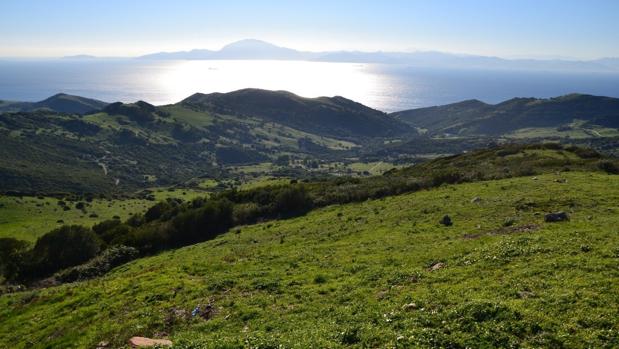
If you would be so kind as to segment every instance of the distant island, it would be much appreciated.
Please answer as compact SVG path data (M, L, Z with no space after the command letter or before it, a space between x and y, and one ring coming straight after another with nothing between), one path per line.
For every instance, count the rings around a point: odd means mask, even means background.
M247 39L228 44L219 50L195 49L189 51L163 52L149 54L137 57L138 59L161 60L297 60L327 62L369 63L392 64L406 64L426 67L492 69L512 69L558 71L582 71L619 72L619 58L606 58L585 61L571 60L508 59L486 56L458 54L431 51L405 52L390 52L378 51L374 52L352 51L333 51L317 52L301 51L276 45L268 42L254 39Z

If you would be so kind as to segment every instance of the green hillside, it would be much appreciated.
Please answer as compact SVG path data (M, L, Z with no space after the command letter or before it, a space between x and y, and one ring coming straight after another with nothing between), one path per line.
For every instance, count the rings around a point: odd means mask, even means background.
M326 207L297 218L242 227L210 241L135 261L99 279L44 289L4 295L0 299L0 346L16 348L50 348L93 347L102 340L121 346L131 335L168 336L181 348L304 347L525 347L615 347L619 344L617 314L619 310L618 286L619 238L616 233L619 186L616 176L599 173L570 171L561 173L455 185L361 203ZM545 223L543 214L563 210L571 216L569 222ZM451 227L438 223L446 213L454 221ZM194 318L189 314L199 304L206 310Z
M433 134L472 135L489 135L496 136L512 133L522 129L545 129L552 128L555 132L551 134L538 135L530 134L528 138L557 137L570 135L566 132L574 130L585 132L589 130L588 137L600 137L609 136L596 133L597 128L612 128L616 129L619 125L619 99L614 98L579 94L573 94L549 99L525 98L516 98L494 105L487 104L474 100L441 106L403 111L391 114L394 117L422 129L426 129Z
M256 89L245 89L228 93L195 94L182 101L180 104L193 108L224 114L248 117L256 117L265 121L274 122L307 132L338 138L380 137L401 135L412 130L409 126L384 113L339 96L334 97L304 98L285 91L272 91Z
M297 161L296 172L302 174L310 169L306 164L315 160L342 161L366 144L382 142L380 137L408 127L382 113L342 98L305 99L281 92L250 91L228 94L233 97L240 93L251 102L263 101L262 93L281 95L300 103L293 111L285 104L275 111L272 104L250 104L255 113L247 115L234 110L198 107L197 102L189 103L195 96L179 104L158 107L142 101L124 104L119 102L106 105L99 111L82 116L48 109L26 112L0 113L0 144L4 153L0 160L0 192L18 192L24 194L53 194L66 192L117 195L152 186L166 186L185 182L196 177L231 178L230 167L275 162L284 157L286 162ZM57 95L54 100L73 100L73 96ZM245 102L234 100L242 107Z
M42 109L49 110L56 112L74 114L85 114L103 109L108 103L93 99L60 93L38 102L14 102L0 101L0 112L25 112L38 110Z

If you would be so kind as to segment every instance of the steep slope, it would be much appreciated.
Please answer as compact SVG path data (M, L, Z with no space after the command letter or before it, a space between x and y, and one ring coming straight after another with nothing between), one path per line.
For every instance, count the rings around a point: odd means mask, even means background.
M499 135L526 128L567 127L576 120L584 121L587 126L599 126L615 128L619 127L619 99L614 98L579 94L573 94L554 98L547 99L525 98L515 98L496 105L489 105L476 101L468 101L440 107L425 108L394 113L393 116L412 125L427 128L433 133L447 133L465 135Z
M195 94L179 103L188 107L215 113L259 118L268 122L274 122L307 132L338 138L381 137L392 136L405 133L410 130L409 126L383 113L342 97L303 98L289 92L281 91L271 91L256 89L246 89L228 93Z
M564 173L448 186L437 189L355 204L328 207L298 218L249 226L203 243L135 261L100 279L44 289L0 296L0 346L23 348L53 348L94 347L102 340L116 348L124 344L130 336L168 336L181 348L280 347L452 347L615 347L619 340L616 335L619 278L617 274L619 238L615 228L619 222L614 210L619 196L619 183L614 176L592 173L568 172ZM543 212L568 211L571 220L559 223L544 223ZM454 222L450 228L438 223L448 213Z
M409 124L419 128L435 131L450 128L456 125L462 125L477 119L492 109L492 106L477 100L466 101L440 106L416 109L392 113L392 116Z
M55 112L75 114L85 114L97 111L103 109L108 103L93 99L60 93L41 101L32 103L30 102L20 102L0 103L0 112L22 112L32 111L40 109L47 109Z

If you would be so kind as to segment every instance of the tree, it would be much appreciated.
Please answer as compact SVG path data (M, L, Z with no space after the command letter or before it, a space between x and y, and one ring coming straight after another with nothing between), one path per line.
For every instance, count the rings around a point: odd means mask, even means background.
M33 248L29 253L31 258L31 276L43 276L51 274L61 269L80 264L96 256L100 250L101 244L100 238L91 230L81 226L74 225L70 226L64 226L48 233L39 238Z
M27 242L11 238L0 238L0 275L4 276L5 279L9 280L13 280L17 278L22 268L24 260L24 256L27 250L28 246Z

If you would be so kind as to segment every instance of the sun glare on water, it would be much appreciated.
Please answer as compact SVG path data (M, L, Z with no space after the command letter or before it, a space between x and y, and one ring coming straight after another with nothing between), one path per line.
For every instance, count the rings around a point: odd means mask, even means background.
M157 79L160 90L165 91L162 95L166 100L157 102L166 103L177 102L196 92L208 93L215 92L228 92L245 88L259 88L273 90L286 90L305 97L331 96L340 95L358 101L370 101L370 105L376 89L382 84L381 77L368 71L366 64L306 62L298 61L179 61L167 66Z

